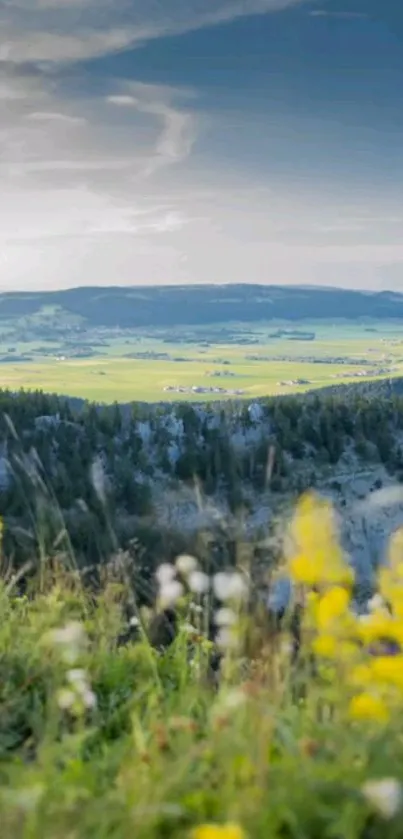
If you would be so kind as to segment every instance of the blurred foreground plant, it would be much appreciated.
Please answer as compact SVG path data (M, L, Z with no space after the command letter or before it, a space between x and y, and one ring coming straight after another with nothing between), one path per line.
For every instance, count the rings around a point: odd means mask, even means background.
M16 597L0 587L0 804L1 836L7 839L110 839L283 839L401 839L403 761L402 592L402 536L398 533L391 542L389 561L379 574L379 591L364 619L356 614L353 597L354 577L338 543L336 522L330 505L311 495L302 497L290 526L292 550L287 564L294 583L294 604L303 611L301 643L297 660L292 656L288 620L273 630L253 608L249 574L234 568L207 575L198 559L185 554L157 569L156 617L168 609L178 617L174 632L160 650L150 644L150 615L140 610L127 618L124 588L110 580L98 595L86 595L64 577L31 597ZM258 626L261 636L252 659L246 655L248 632ZM205 678L212 654L222 661L216 682Z
M349 715L358 720L385 723L402 710L403 698L403 531L397 532L391 540L388 564L380 570L378 577L378 594L369 605L369 612L359 616L353 607L352 592L354 575L339 546L333 511L329 504L308 493L300 501L291 528L295 551L289 562L290 573L295 582L303 585L305 590L305 639L317 659L324 682L333 687L345 686L343 699L348 702ZM337 697L340 706L340 691L337 689Z

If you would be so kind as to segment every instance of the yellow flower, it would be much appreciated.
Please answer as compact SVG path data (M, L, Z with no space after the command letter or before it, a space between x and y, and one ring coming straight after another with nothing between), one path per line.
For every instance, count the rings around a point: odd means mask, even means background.
M329 536L334 536L333 518L331 505L311 492L307 492L301 496L294 517L292 524L292 534L297 544L302 545L309 549L313 549L319 544L323 546L329 543Z
M310 586L313 586L322 581L322 565L316 561L317 557L300 554L293 558L290 563L290 572L294 581Z
M339 664L346 665L350 668L357 658L358 652L357 646L352 641L344 640L335 634L325 633L321 633L312 641L312 650L316 656L333 660L339 662Z
M309 586L313 586L321 583L332 584L352 583L353 579L352 571L346 564L337 537L332 507L327 501L318 498L309 492L300 499L291 527L291 534L295 547L295 553L290 563L290 572L294 580Z
M388 683L399 688L403 688L403 655L397 655L395 656L380 656L375 658L371 663L371 671L375 681L380 681Z
M402 635L398 625L387 612L378 609L370 614L364 616L357 622L357 632L360 639L366 644L370 644L383 638L399 640L398 634Z
M338 655L339 659L345 663L348 663L351 667L352 662L357 660L357 657L360 651L356 644L352 641L347 640L343 640L338 643Z
M390 595L393 591L395 581L393 574L390 567L381 568L378 574L378 587L379 593L384 600L388 600Z
M334 586L327 591L321 598L318 604L317 611L317 624L320 629L325 630L338 619L346 615L348 609L350 598L350 593L344 588L340 586Z
M320 635L314 639L312 646L314 653L320 657L333 659L337 657L337 643L335 637L331 635Z
M350 672L348 678L349 683L355 687L361 688L370 685L373 679L371 668L368 664L361 663L354 667Z
M292 525L292 534L296 543L309 551L318 547L327 548L335 547L339 549L337 541L332 506L325 500L318 497L312 493L306 493L301 498L297 506Z
M235 823L221 824L223 825L208 824L200 825L193 830L191 834L191 839L247 839L241 826Z
M403 623L403 591L398 590L398 591L394 593L393 598L390 598L392 602L393 614L396 620Z
M318 592L314 591L308 591L306 595L305 600L306 609L311 611L312 614L316 610L319 599L320 596Z
M372 721L381 723L385 723L389 720L389 715L387 707L382 699L367 692L364 692L352 698L350 705L349 712L352 719L363 721Z

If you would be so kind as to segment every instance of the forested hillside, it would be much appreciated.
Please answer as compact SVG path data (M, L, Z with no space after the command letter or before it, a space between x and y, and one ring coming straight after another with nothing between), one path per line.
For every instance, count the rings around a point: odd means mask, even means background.
M163 553L166 557L191 548L197 535L189 524L167 519L168 500L188 491L200 498L200 505L223 506L239 520L241 513L257 511L265 494L273 505L325 479L335 493L342 489L335 476L342 471L346 483L360 468L403 481L403 397L399 395L373 400L351 389L348 400L337 394L277 398L249 404L228 403L219 407L184 404L152 407L144 405L104 408L89 404L71 403L42 393L24 394L1 393L0 513L5 523L4 553L18 563L40 556L72 555L81 567L108 561L117 550L127 550L137 557L135 564L146 576ZM233 534L217 520L213 530L218 557L230 556ZM372 489L382 486L378 476Z
M401 318L403 314L403 295L388 291L372 293L338 288L291 286L229 285L179 286L93 287L47 292L17 292L0 294L0 321L7 321L10 325L17 319L38 317L51 307L57 315L60 327L65 323L77 329L101 327L122 328L215 324L229 322L251 323L267 320L297 321L323 319L355 320L365 318L380 320Z

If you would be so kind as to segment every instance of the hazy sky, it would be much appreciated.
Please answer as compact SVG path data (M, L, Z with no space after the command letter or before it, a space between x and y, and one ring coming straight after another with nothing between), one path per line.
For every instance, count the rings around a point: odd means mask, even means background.
M5 0L0 0L0 289L53 288L77 285L229 282L314 283L375 288L403 288L403 0Z

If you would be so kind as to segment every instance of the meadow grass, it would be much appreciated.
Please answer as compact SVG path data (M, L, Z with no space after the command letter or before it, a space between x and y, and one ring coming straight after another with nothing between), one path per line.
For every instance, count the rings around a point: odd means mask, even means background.
M222 395L206 394L188 395L163 390L168 386L215 386L244 390L244 397L251 399L265 396L295 392L355 381L351 376L358 368L352 364L332 363L332 358L363 359L371 360L375 366L394 367L394 375L403 375L401 346L382 343L382 339L399 339L398 326L375 322L376 333L366 332L363 324L305 324L296 327L316 332L316 341L294 341L267 337L278 328L273 324L234 325L234 337L239 336L239 343L224 344L219 332L211 327L211 341L196 343L198 328L181 328L183 341L164 342L156 329L154 337L139 331L126 338L110 336L102 350L103 355L87 359L68 358L62 361L40 355L41 342L20 342L14 347L17 353L33 354L33 361L13 363L7 352L9 344L2 336L0 350L10 360L0 365L2 387L13 389L38 389L102 402L159 401L214 401L223 399ZM130 352L166 352L171 358L158 360L124 358ZM224 369L234 374L227 378L211 377L205 374ZM244 345L240 341L243 334L259 339L259 344ZM306 385L279 385L280 381L307 379ZM304 359L316 358L327 363L315 364ZM55 356L60 354L60 346L55 342L53 348ZM295 329L295 324L288 323L281 326ZM186 341L188 331L193 339ZM176 356L188 360L175 361ZM386 352L389 361L382 359ZM276 356L287 360L276 360Z
M236 362L229 368L235 374L229 378L209 377L205 374L213 368L207 360L184 363L169 361L134 359L120 359L107 357L86 360L47 361L42 363L27 363L9 364L1 366L1 387L13 390L32 390L39 389L65 396L79 397L98 402L122 402L141 401L150 402L205 401L210 402L223 399L223 394L201 393L191 394L166 391L167 386L183 386L190 389L194 386L212 387L216 386L228 389L241 389L244 393L239 397L252 399L277 394L300 393L317 388L358 381L350 375L356 371L356 367L338 364L317 364L295 361L272 361ZM301 385L282 385L278 383L297 379L305 379L309 383ZM396 375L403 375L403 366L396 371Z
M364 644L385 632L389 619L379 603L363 624L356 623L347 592L351 581L335 542L328 508L304 498L292 526L296 547L289 564L307 616L298 662L290 657L290 637L286 623L280 633L273 632L247 609L251 581L236 570L209 579L190 556L159 568L156 608L175 603L182 620L175 642L160 653L148 642L149 613L142 609L131 614L131 641L127 632L127 604L134 602L127 581L111 571L98 593L85 591L75 571L61 565L42 575L40 585L33 580L24 595L18 594L18 581L6 575L0 588L0 836L16 839L110 839L186 839L325 839L401 839L403 762L402 689L401 655L392 682L366 678L363 669L372 667L367 648L356 646L352 660L352 640L365 626ZM393 633L402 635L401 538L394 542L389 573L379 581L385 595L393 589ZM206 634L204 618L210 586L221 603L214 617L221 630L213 640ZM208 664L213 646L219 644L223 657L219 681L212 679ZM360 666L362 684L352 677Z

